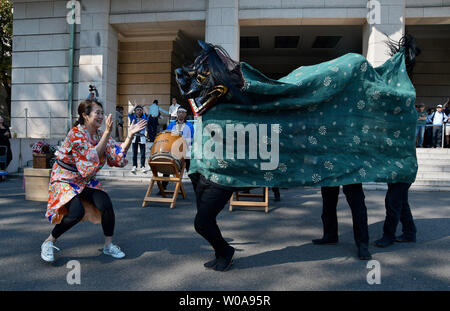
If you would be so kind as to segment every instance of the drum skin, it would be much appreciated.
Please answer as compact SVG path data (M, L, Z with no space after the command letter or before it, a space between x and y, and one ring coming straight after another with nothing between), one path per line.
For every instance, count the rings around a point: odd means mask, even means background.
M180 171L185 154L187 145L185 139L181 135L172 133L171 131L164 131L156 136L155 140L151 149L151 154L149 160L148 159L149 165L152 161L167 162L174 162L177 166ZM161 169L161 173L170 174L170 171L163 172Z

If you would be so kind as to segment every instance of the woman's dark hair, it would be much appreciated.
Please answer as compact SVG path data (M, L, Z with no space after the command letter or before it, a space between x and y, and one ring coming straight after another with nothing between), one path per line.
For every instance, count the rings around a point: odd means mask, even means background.
M84 121L83 114L84 113L87 115L89 115L92 111L93 110L95 105L97 105L101 107L103 110L103 108L102 104L96 101L90 100L85 100L81 102L78 107L78 119L75 123L74 126L76 126L79 124L84 125L85 119Z

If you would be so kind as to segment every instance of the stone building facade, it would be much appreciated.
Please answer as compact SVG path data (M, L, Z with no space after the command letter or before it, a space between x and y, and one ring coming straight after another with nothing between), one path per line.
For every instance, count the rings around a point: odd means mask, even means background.
M116 105L124 106L126 112L135 104L150 105L156 98L166 110L172 97L180 99L174 80L173 69L191 60L197 48L196 40L200 39L223 46L234 59L248 62L269 76L278 77L299 66L317 63L351 52L363 53L374 66L381 64L388 58L384 33L397 41L406 31L415 35L423 51L416 67L414 81L417 91L417 100L431 106L441 103L450 93L450 0L272 0L78 0L73 12L71 1L14 0L12 87L12 130L20 138L59 138L64 136L75 116L78 103L86 97L89 84L96 84L106 113L114 113ZM75 23L73 41L68 16L75 11L80 23ZM71 43L74 51L73 64L70 58ZM73 95L72 102L69 101L69 87ZM71 70L73 83L69 84Z

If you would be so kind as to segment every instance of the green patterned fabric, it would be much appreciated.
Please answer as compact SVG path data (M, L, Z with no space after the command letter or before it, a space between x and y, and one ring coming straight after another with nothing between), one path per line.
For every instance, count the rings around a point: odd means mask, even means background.
M197 172L214 182L222 185L238 187L261 187L330 186L370 182L399 182L414 183L417 171L417 165L415 145L415 134L417 115L415 108L415 91L406 71L403 49L379 67L373 68L362 55L351 53L330 61L311 66L302 66L279 80L271 80L246 63L241 63L245 84L243 91L245 104L232 98L218 104L201 116L196 126L190 172ZM228 144L235 147L227 155L227 123L230 128L239 124L249 130L257 128L257 133L246 134L245 159L237 159L238 144ZM279 145L279 160L275 167L263 169L269 162L266 156L260 154L260 150L275 150ZM257 158L251 158L251 146L257 146ZM278 135L279 144L271 140ZM214 135L208 133L207 128L213 129ZM224 141L222 151L220 145L220 141Z

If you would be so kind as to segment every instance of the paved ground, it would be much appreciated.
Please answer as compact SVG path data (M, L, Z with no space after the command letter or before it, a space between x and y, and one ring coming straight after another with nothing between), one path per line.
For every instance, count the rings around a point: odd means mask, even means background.
M223 211L217 219L225 237L237 250L233 269L225 273L214 272L203 268L203 264L213 256L209 245L192 229L195 212L194 198L191 185L187 183L188 198L179 202L173 211L164 206L140 208L147 185L142 184L107 182L103 183L113 199L116 215L116 242L128 254L124 260L115 260L100 253L103 241L101 227L90 223L79 224L60 238L56 245L61 249L54 264L46 264L40 258L40 245L52 229L44 217L46 203L25 201L21 178L14 178L0 184L0 290L237 290L271 290L275 291L294 290L450 290L450 192L410 192L410 201L418 230L418 241L414 244L396 244L384 250L371 246L373 257L381 265L381 284L369 285L365 279L369 270L365 261L357 260L353 237L350 211L341 193L338 211L340 226L340 244L333 246L314 246L310 240L321 236L321 203L319 190L296 188L282 191L282 201L275 203L271 193L271 210L269 214L258 211ZM366 191L371 242L380 236L384 217L384 191ZM81 265L81 285L67 285L66 277L70 270L65 265L71 260L78 260Z

